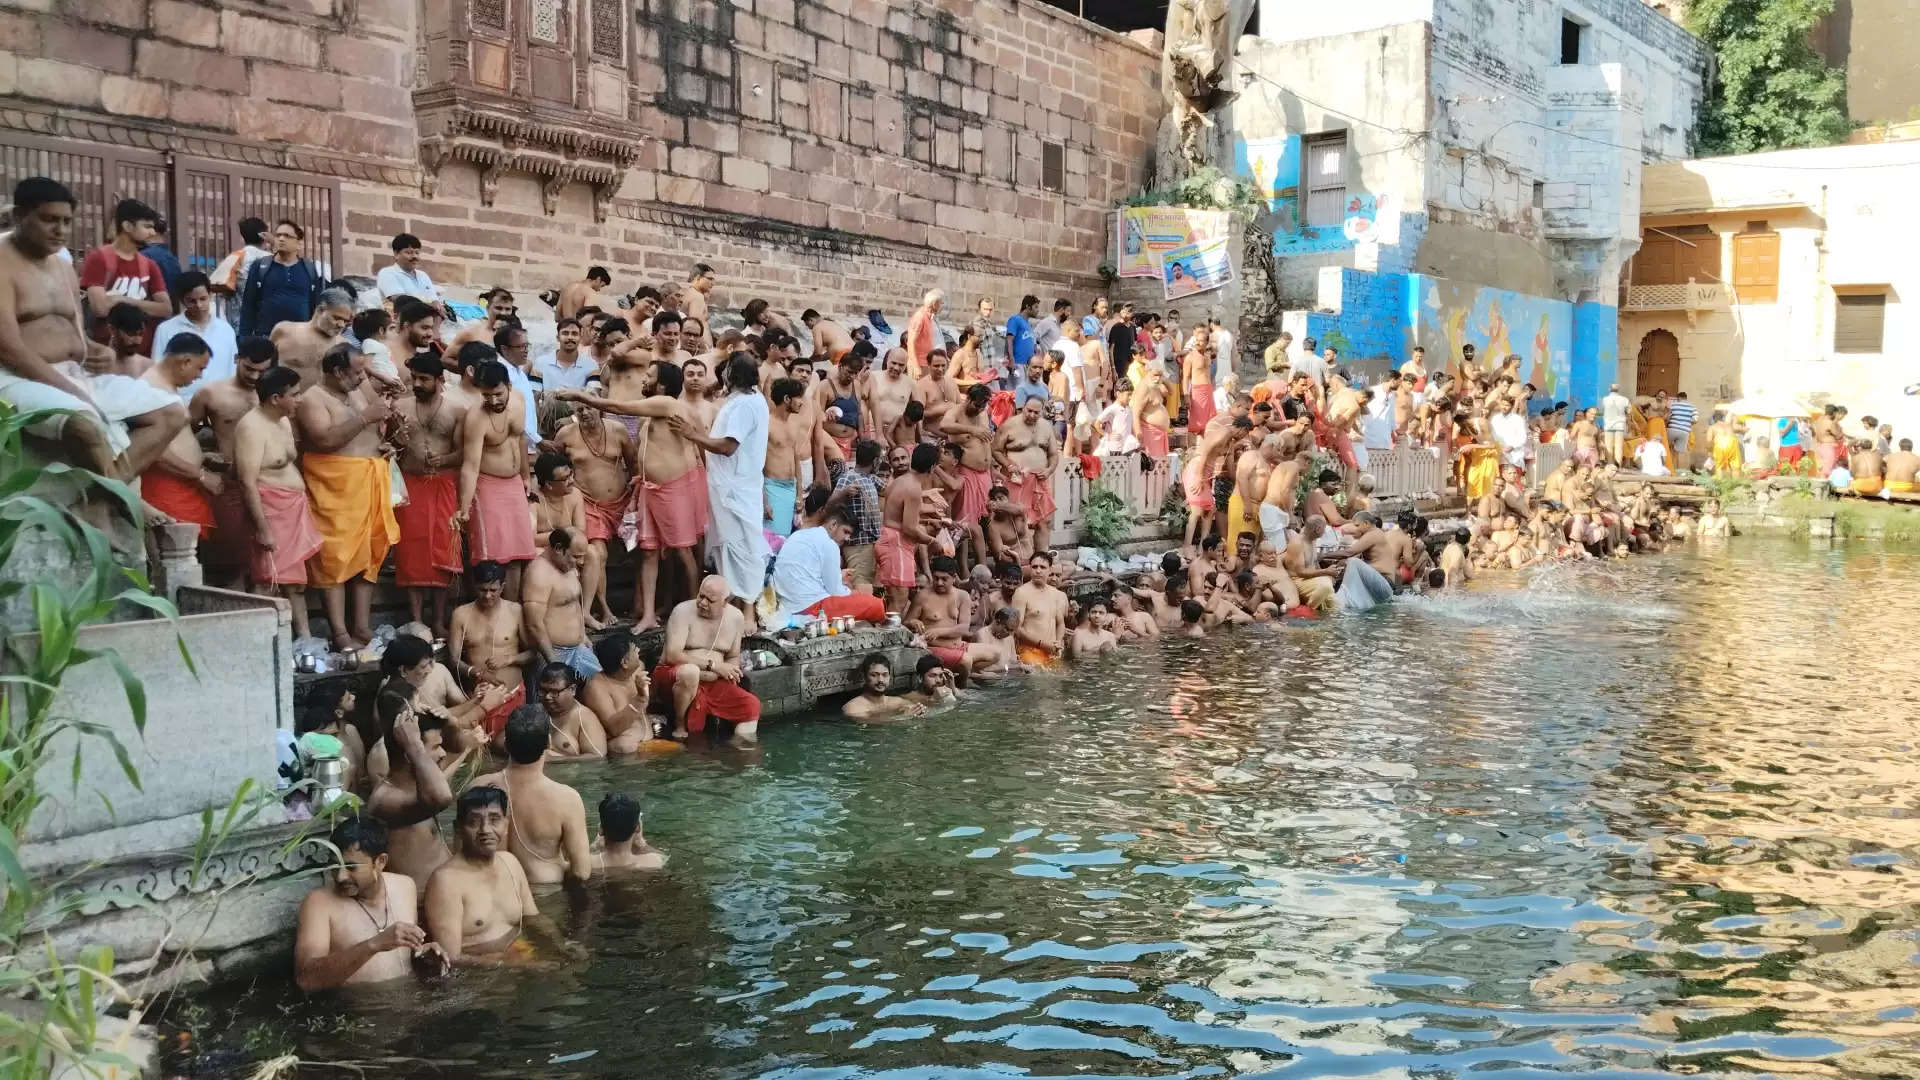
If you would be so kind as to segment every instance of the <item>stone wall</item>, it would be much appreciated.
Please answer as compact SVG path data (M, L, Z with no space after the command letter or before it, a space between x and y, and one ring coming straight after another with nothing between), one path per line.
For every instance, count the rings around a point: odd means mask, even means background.
M549 108L540 57L498 63L447 26L468 8L407 0L9 0L0 14L0 90L12 96L0 129L159 149L340 179L347 241L339 273L367 273L388 261L388 239L403 228L426 241L428 271L459 299L496 284L527 293L574 279L591 262L615 269L617 291L683 279L693 261L716 265L721 308L763 295L782 307L903 312L930 286L966 299L992 295L1007 312L1024 292L1095 291L1111 205L1143 185L1159 110L1157 50L1032 0L651 0L625 7L627 45L620 62L581 63L582 94L566 109ZM507 120L481 131L495 154L420 152L445 132L450 108ZM521 0L512 0L507 34L526 49ZM584 43L591 4L569 4ZM498 74L504 93L478 85Z

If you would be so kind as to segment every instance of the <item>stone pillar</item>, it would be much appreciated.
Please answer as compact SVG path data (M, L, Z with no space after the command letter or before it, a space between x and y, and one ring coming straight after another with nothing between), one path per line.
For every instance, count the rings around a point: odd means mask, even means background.
M150 526L149 532L155 551L156 572L153 583L154 591L174 601L180 587L203 585L203 569L197 557L199 526L191 522Z

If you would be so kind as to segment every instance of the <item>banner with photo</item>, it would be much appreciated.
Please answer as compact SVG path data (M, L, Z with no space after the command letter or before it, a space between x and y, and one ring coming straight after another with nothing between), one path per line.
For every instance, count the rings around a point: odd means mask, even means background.
M1187 246L1225 240L1229 236L1230 216L1226 211L1207 211L1168 206L1122 208L1117 213L1118 258L1116 264L1118 277L1160 277L1163 257L1167 252Z
M1190 244L1167 251L1161 258L1165 299L1170 301L1222 287L1233 279L1229 240L1222 238L1203 244Z

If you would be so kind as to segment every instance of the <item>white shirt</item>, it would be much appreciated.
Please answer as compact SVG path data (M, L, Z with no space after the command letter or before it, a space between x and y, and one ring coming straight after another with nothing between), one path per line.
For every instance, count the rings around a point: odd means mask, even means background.
M1303 349L1301 353L1291 362L1291 372L1295 375L1308 375L1318 384L1324 386L1327 366L1323 356Z
M1666 448L1660 441L1648 439L1643 442L1638 452L1640 472L1650 476L1664 476L1670 474L1666 463Z
M390 299L404 295L412 296L430 305L439 299L439 291L425 271L417 269L410 273L395 263L380 269L376 276L376 285L383 298Z
M583 389L587 383L599 370L591 355L582 349L576 355L574 363L570 365L562 365L557 362L557 353L549 352L535 358L532 365L536 374L542 379L543 389L549 392L560 389Z
M1516 459L1523 455L1527 439L1526 419L1517 412L1508 412L1503 414L1496 414L1490 418L1489 425L1496 441L1502 448L1509 463L1519 463Z
M191 322L183 312L160 323L156 328L153 339L155 362L163 356L166 345L177 334L189 332L199 335L208 345L211 355L203 374L180 392L182 402L190 402L192 395L205 385L234 376L238 343L232 324L210 314L208 323L204 326Z
M1067 382L1069 402L1078 402L1084 399L1085 375L1085 361L1080 345L1062 336L1053 345L1049 351L1059 358ZM1074 375L1075 370L1079 372L1078 380Z
M713 439L733 439L738 443L732 455L706 454L710 495L715 501L724 502L736 510L745 509L754 521L760 521L763 508L764 468L770 424L770 410L766 397L756 392L730 392L716 415L711 432Z
M1603 430L1625 430L1630 400L1620 393L1611 393L1602 400Z
M539 431L534 389L526 373L515 364L502 361L508 372L510 388L522 395L525 415L524 419L526 438L529 448L537 446L541 437Z
M1210 337L1216 348L1213 377L1212 381L1216 386L1223 382L1227 375L1235 371L1235 339L1232 332L1222 327L1212 331Z
M784 542L775 560L772 577L777 599L777 612L784 616L803 611L829 597L847 595L850 591L842 578L840 550L823 526L798 529Z
M1393 445L1394 425L1394 403L1392 393L1383 391L1374 397L1362 419L1363 443L1367 449L1391 449Z
M1140 445L1133 431L1133 414L1128 406L1115 402L1108 405L1099 417L1098 424L1101 431L1101 437L1095 452L1101 455L1110 455L1131 453L1140 449Z

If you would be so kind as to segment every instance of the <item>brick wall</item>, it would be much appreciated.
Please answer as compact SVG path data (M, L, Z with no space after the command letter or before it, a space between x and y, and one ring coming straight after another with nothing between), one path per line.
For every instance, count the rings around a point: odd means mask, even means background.
M901 310L928 287L946 287L958 304L993 295L1006 313L1024 291L1091 293L1107 246L1107 211L1143 183L1160 111L1158 50L1030 0L645 0L630 6L624 93L606 94L599 63L589 84L593 110L644 137L602 202L585 182L543 192L541 176L453 161L422 168L416 110L450 84L442 31L421 26L412 0L6 0L29 10L0 12L0 92L11 94L0 127L149 147L189 134L195 154L341 178L348 239L341 272L366 273L387 261L387 239L404 228L426 241L428 270L458 297L497 283L528 292L573 279L591 262L613 268L618 290L682 279L695 260L716 265L723 308L760 294L781 306ZM585 103L572 121L517 92L487 103L530 122L596 131ZM1047 144L1059 147L1058 192L1046 187Z

